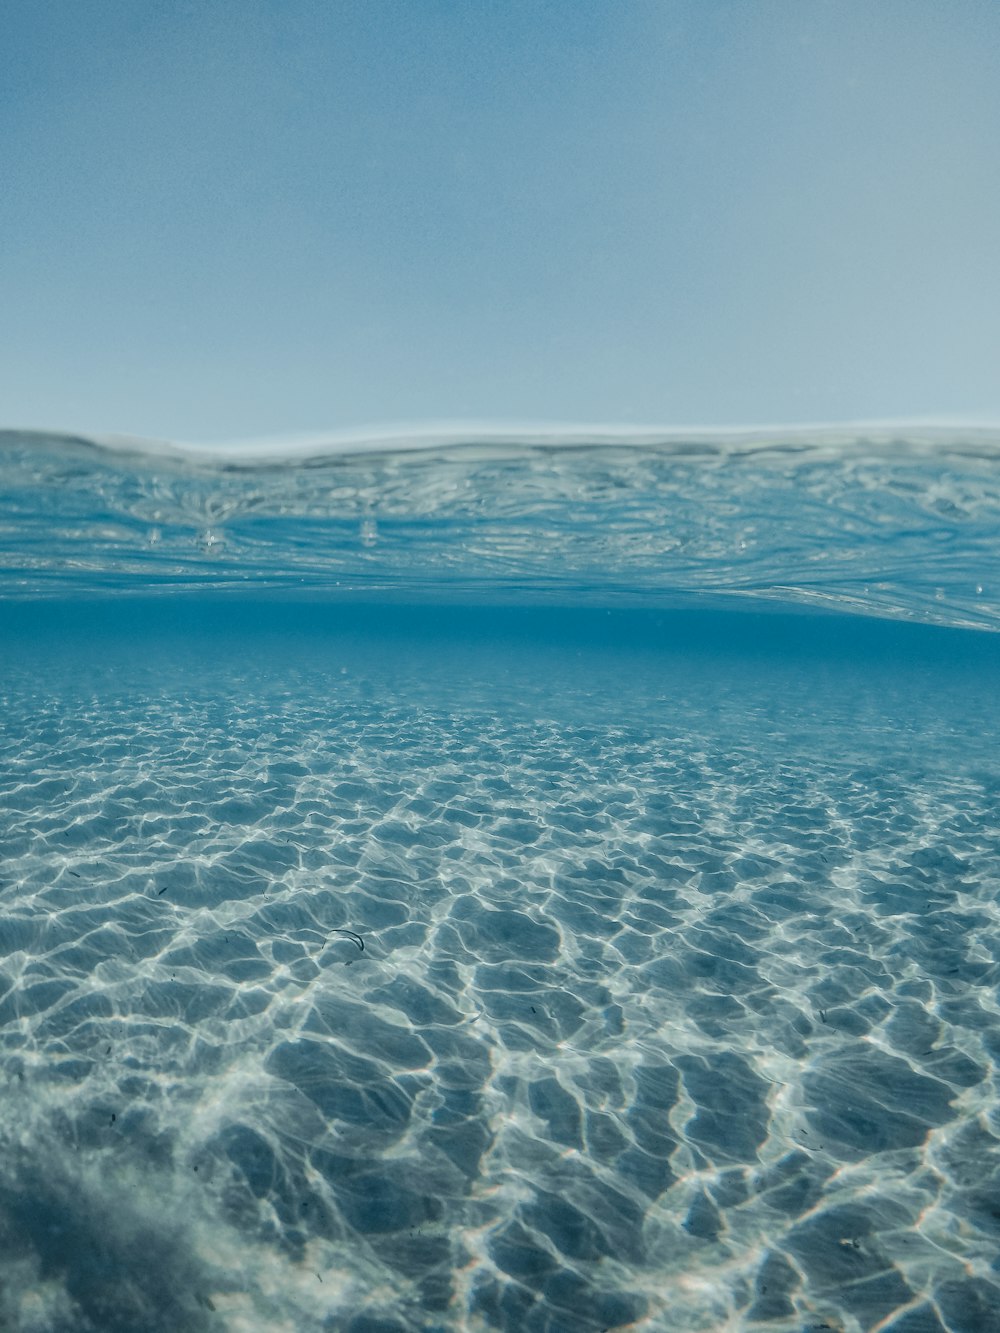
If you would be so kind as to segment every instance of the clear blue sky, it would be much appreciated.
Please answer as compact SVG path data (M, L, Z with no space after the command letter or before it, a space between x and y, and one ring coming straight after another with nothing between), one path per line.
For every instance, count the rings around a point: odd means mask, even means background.
M448 419L707 424L903 416L1000 418L1000 2L990 0L4 0L0 8L0 423L204 439Z

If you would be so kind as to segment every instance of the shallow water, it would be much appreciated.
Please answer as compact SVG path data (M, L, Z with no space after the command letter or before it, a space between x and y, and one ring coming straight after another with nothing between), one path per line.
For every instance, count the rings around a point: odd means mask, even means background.
M1000 644L998 460L991 441L844 441L478 442L286 460L213 459L7 433L0 454L0 1327L42 1333L473 1330L986 1333L1000 1326L1000 1003Z
M3 669L0 1169L4 1325L22 1329L804 1329L987 1330L1000 1318L998 1156L1000 765L995 744L1000 659L991 636L792 618L465 614L217 608L200 617L94 607L8 613Z

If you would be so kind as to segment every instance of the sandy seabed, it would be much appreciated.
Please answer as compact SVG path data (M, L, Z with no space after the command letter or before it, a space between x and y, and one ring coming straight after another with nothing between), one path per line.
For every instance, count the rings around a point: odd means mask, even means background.
M231 657L197 665L40 659L4 669L0 764L0 1326L37 1333L214 1330L493 1330L588 1333L606 1329L975 1333L1000 1328L1000 1137L996 1061L1000 1056L1000 760L988 691L838 665L797 670L732 662L596 666L580 651L494 671L392 672L376 653L334 646L293 669Z

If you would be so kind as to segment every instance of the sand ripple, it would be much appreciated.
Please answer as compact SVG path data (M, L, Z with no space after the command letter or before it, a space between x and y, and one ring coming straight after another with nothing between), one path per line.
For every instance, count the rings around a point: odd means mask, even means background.
M596 688L541 689L528 703L365 690L332 671L247 686L241 677L157 688L112 680L53 693L26 676L8 687L0 766L0 1067L5 1086L0 1122L0 1323L22 1329L512 1329L891 1329L896 1333L971 1333L1000 1326L997 1059L1000 1055L997 768L920 699L876 705L847 684L755 686L739 695L675 678L632 705Z

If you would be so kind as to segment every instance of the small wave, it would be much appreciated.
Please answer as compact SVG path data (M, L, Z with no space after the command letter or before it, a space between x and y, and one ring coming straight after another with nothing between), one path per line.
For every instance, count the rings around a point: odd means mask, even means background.
M996 630L1000 623L1000 429L991 426L876 425L729 430L449 427L201 445L25 431L0 431L0 598L214 592L461 601L552 601L572 605L774 605Z

